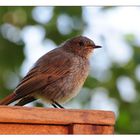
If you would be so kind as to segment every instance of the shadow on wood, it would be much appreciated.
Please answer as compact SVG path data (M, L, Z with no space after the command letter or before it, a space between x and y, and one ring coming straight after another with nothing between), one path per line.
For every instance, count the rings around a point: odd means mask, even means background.
M0 106L0 134L113 134L114 132L115 117L113 112L109 111L88 110L68 109L56 109L33 107L35 108L27 107L18 107Z

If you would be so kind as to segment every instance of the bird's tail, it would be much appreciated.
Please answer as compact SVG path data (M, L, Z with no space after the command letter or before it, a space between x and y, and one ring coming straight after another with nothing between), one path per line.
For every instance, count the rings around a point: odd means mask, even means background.
M16 93L13 92L13 93L4 98L5 99L0 100L0 105L7 105L15 101L16 99L17 101L17 97Z

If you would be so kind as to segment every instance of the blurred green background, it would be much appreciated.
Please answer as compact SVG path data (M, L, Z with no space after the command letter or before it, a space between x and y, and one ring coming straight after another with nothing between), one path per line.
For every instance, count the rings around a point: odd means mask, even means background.
M3 98L7 95L12 92L20 80L26 73L37 59L45 53L54 48L67 39L77 35L84 35L94 40L96 44L104 46L103 48L95 51L91 58L91 67L90 74L84 85L84 86L79 95L64 105L67 108L95 109L110 110L116 113L116 121L115 132L121 134L136 134L140 133L140 79L140 31L139 27L140 23L140 7L0 7L0 80L0 98ZM40 106L51 107L40 101L29 104L29 106Z

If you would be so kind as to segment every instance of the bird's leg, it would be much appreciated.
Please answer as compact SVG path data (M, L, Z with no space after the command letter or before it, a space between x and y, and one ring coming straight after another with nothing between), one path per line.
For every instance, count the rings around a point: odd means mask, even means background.
M59 108L53 103L51 105L55 108Z
M56 108L59 108L57 107L64 109L64 107L58 103L56 101L52 100L53 102L52 106Z
M55 101L55 105L56 105L61 108L64 109L64 107L56 102Z

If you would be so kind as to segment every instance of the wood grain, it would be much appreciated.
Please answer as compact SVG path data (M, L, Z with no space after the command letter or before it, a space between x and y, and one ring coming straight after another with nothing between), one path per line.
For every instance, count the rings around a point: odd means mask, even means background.
M0 134L68 134L68 130L67 126L53 125L40 125L36 124L38 125L30 124L0 124Z
M112 126L98 125L91 125L87 124L89 125L84 124L86 125L80 124L75 124L71 126L71 130L70 133L73 134L113 134L114 132L114 127Z
M33 107L35 108L27 107L18 107L0 106L0 122L3 123L17 123L36 124L76 124L89 124L108 125L114 125L115 123L115 116L113 112L109 111L88 110L69 109L59 109L45 108Z

